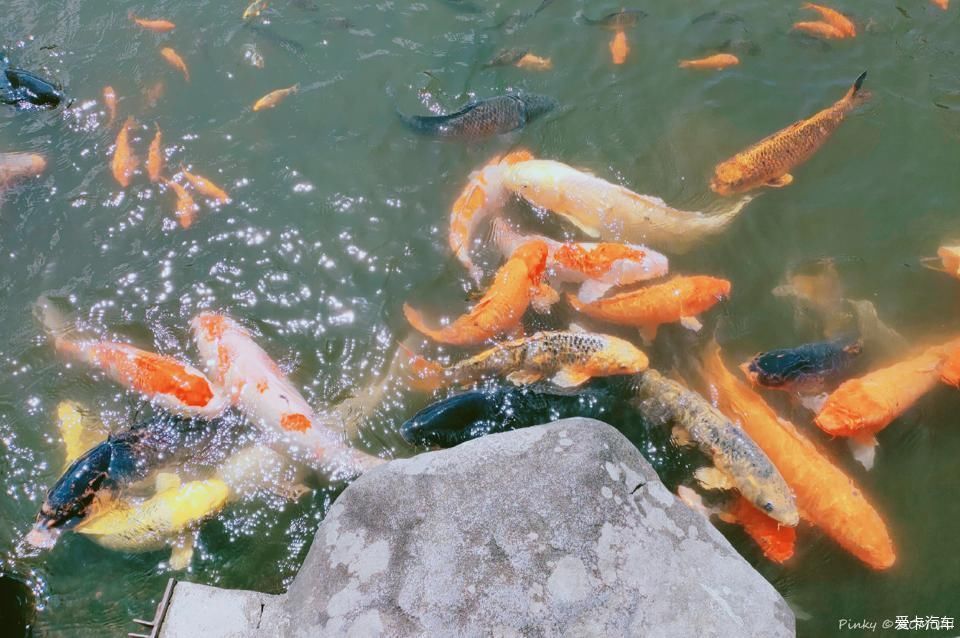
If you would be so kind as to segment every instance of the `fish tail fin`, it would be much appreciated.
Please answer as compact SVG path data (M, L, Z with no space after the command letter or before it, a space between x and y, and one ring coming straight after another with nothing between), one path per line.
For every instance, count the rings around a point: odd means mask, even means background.
M492 220L489 227L487 240L497 246L500 251L506 255L514 242L517 238L518 234L514 228L503 218L498 216Z
M301 86L300 82L295 83L291 88L291 92L295 94L299 92Z
M426 323L421 312L415 309L406 302L403 307L403 312L405 317L412 327L423 334L436 340L440 331L429 327Z
M718 230L722 230L736 219L736 218L751 201L757 197L757 194L751 193L745 195L740 199L732 204L729 208L716 213L711 217L717 225Z
M871 94L867 91L863 91L862 88L864 82L867 76L867 71L864 71L858 76L853 84L844 96L843 101L846 103L857 105L870 98Z

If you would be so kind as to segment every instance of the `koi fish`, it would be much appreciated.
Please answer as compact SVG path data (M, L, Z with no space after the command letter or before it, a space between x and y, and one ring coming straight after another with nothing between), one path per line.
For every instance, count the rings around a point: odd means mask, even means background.
M161 180L164 166L164 158L162 146L162 134L160 126L156 125L156 131L153 139L149 147L146 166L148 176L151 182L156 183Z
M848 37L842 30L833 25L823 21L801 21L793 24L792 29L812 36L827 39L844 39Z
M551 58L545 58L529 53L527 53L514 63L514 66L522 69L529 70L544 71L552 69L552 63Z
M175 215L181 227L185 229L189 228L195 220L196 213L199 209L189 192L180 184L171 180L165 180L164 184L174 192L177 197Z
M721 70L731 66L739 65L740 61L738 57L732 54L724 53L720 53L698 59L682 60L678 63L679 68L687 68L701 70Z
M721 412L739 424L750 438L756 442L776 466L795 496L798 509L803 519L819 527L842 547L874 569L889 569L896 560L895 549L886 525L875 509L866 499L863 490L790 423L782 419L746 384L728 370L721 359L719 348L713 343L707 348L703 361L704 379L708 384Z
M253 104L252 109L254 112L267 109L274 108L282 101L292 94L296 94L299 90L299 83L287 88L275 90L270 92L259 99Z
M546 377L555 385L566 388L579 386L593 378L631 374L647 369L649 362L645 354L629 342L612 336L573 331L537 332L531 336L499 343L483 352L445 368L439 364L417 357L415 384L418 388L431 391L449 383L463 384L490 375L506 375L507 380L518 385L534 383Z
M30 153L0 153L0 195L7 188L17 181L42 174L46 167L46 160L42 155Z
M931 0L934 5L941 9L945 11L949 9L949 0Z
M533 205L546 209L564 218L593 239L647 244L662 250L680 253L685 252L707 237L720 233L733 221L750 199L745 197L725 212L711 215L674 209L658 198L639 194L556 161L535 159L506 167L501 177L507 188Z
M144 89L143 94L144 105L148 108L152 109L156 106L159 100L163 95L165 91L165 84L162 80L156 82Z
M140 18L131 12L128 17L137 25L147 30L159 33L166 32L173 30L176 25L171 21L163 19L146 19Z
M52 338L54 347L59 354L102 370L107 376L122 386L137 392L167 411L184 416L210 418L218 415L225 409L225 400L219 389L211 383L204 374L189 364L183 363L172 357L145 351L125 343L104 341L76 341L64 337L66 321L47 298L41 297L36 304L36 310L46 331Z
M569 293L566 298L573 308L589 317L617 324L637 327L643 339L649 343L655 340L659 325L677 322L692 330L699 330L701 325L696 316L708 310L730 294L731 284L726 280L705 276L678 276L665 283L650 285L637 290L623 293L590 303L584 303Z
M725 522L742 526L744 530L760 547L765 557L774 562L782 564L795 555L796 528L782 525L753 506L749 501L738 495L730 505L724 507L708 506L703 502L702 497L689 487L681 485L677 489L678 498L692 509L701 513L707 518L714 516Z
M647 13L638 9L622 9L597 19L592 19L581 13L581 17L586 24L594 26L599 26L609 30L620 31L634 27L642 19L647 17Z
M937 258L924 258L920 259L922 266L945 273L955 278L960 279L960 245L946 245L938 248L937 254L941 264L937 264Z
M321 472L332 480L347 479L382 463L382 459L349 447L335 434L336 424L317 415L299 392L285 377L276 364L243 327L228 317L205 311L192 320L191 328L201 356L207 368L228 396L269 439L272 447L293 459Z
M710 185L712 190L722 196L748 191L765 185L778 188L789 184L794 180L790 171L808 160L820 149L842 122L847 114L869 98L869 94L860 91L867 72L863 72L856 80L853 85L841 99L831 106L815 114L773 134L718 165Z
M203 196L213 200L217 204L229 202L230 198L228 193L208 179L202 176L193 174L181 167L181 172L185 178L195 190Z
M832 341L804 344L793 348L779 349L758 354L740 366L745 376L755 385L802 394L816 394L822 392L845 374L862 351L862 343L857 339L843 338Z
M20 110L45 109L53 109L60 105L65 97L61 88L52 81L26 70L10 67L9 61L4 52L0 50L0 103L11 105Z
M139 164L139 159L133 152L130 145L129 136L129 131L134 123L133 117L128 117L122 126L120 131L117 136L111 166L113 175L115 179L123 188L127 188L131 181L132 176Z
M680 446L695 445L714 462L714 468L701 468L696 474L698 481L709 489L735 489L755 507L783 525L795 527L800 519L792 491L769 458L745 432L717 410L704 398L675 381L664 377L653 369L636 376L632 386L634 402L648 422L673 426L674 441Z
M489 61L484 64L484 68L488 68L498 66L514 66L521 68L535 70L548 70L553 67L550 58L544 58L530 53L528 48L508 48L500 51Z
M841 32L843 37L852 38L856 36L857 32L855 24L846 16L834 9L821 5L807 2L802 5L803 9L811 10L817 12L825 22Z
M521 246L530 241L543 241L548 247L546 274L553 280L565 283L581 283L577 298L584 303L590 303L599 299L613 287L630 285L666 275L668 271L668 260L666 256L639 245L610 243L572 242L561 242L539 235L522 235L510 227L509 223L499 217L491 223L491 239L507 259Z
M103 88L103 96L104 104L107 110L108 117L107 126L111 127L116 118L117 114L117 96L114 90L110 85Z
M624 64L629 53L630 49L625 32L619 29L611 40L609 46L612 62L617 65Z
M508 94L471 102L456 112L438 116L410 116L399 114L403 123L416 132L436 137L475 140L502 134L523 128L528 123L557 107L559 103L553 98L531 94Z
M242 20L247 21L260 16L263 11L267 8L268 3L264 0L255 0L247 6L242 15Z
M446 326L436 329L428 327L420 312L404 303L403 310L408 322L418 331L438 342L456 345L473 345L481 343L499 334L511 331L520 325L522 318L538 289L545 266L548 249L544 242L533 242L522 247L497 271L494 281L484 296L470 311Z
M169 47L163 47L160 52L165 61L174 68L182 72L186 81L190 82L190 76L188 68L185 62L179 54L173 49Z
M495 156L482 168L472 173L466 186L452 206L448 240L450 248L468 271L475 282L479 284L483 276L482 270L474 265L470 253L472 242L472 236L478 225L490 215L499 212L507 202L510 193L504 188L500 177L502 166L532 159L532 155L527 150L519 150L510 153L503 157Z

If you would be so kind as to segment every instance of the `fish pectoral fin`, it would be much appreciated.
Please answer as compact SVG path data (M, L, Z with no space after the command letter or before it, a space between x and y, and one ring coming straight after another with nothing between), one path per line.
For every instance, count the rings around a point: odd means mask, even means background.
M579 324L575 322L571 322L568 326L568 331L571 332L581 333L585 333L590 332Z
M921 266L927 269L943 273L952 274L944 266L940 258L938 257L923 257L918 260Z
M673 443L679 447L689 447L695 445L695 443L687 430L679 426L675 426L671 431L671 439Z
M587 373L569 368L565 368L556 373L552 378L551 382L559 387L570 388L579 386L591 379L591 375Z
M715 490L729 490L734 488L734 483L731 477L727 474L714 467L701 467L695 472L694 476L704 489Z
M699 332L703 327L702 323L695 317L692 316L680 317L680 324L685 328L694 332Z
M567 213L559 212L557 214L572 224L582 232L592 239L596 239L600 238L601 234L600 230L591 226L586 225L585 223Z
M511 383L518 385L526 385L534 383L538 381L542 378L541 374L537 372L525 370L517 370L507 375L506 379Z
M532 290L530 307L538 314L548 314L551 310L552 306L557 303L560 299L559 293L549 285L545 283L541 283Z
M580 301L588 304L598 300L604 296L613 286L613 284L598 280L592 279L583 282L579 290L577 296Z
M766 185L773 188L781 188L787 186L792 183L794 179L791 174L787 173L776 178L769 180Z
M641 339L645 345L651 345L655 341L658 330L658 325L652 325L650 326L642 326L638 328L639 334Z
M170 562L170 566L173 570L180 571L187 569L191 564L194 551L194 539L191 534L181 541L174 545L171 551Z
M861 464L868 471L872 469L874 465L876 454L876 449L878 442L873 434L854 436L848 439L848 445L855 460Z
M159 472L155 478L155 490L157 493L171 489L176 489L180 487L182 482L180 478L177 474L165 472Z
M825 392L815 395L799 396L799 401L801 405L815 414L819 414L828 398L829 394Z

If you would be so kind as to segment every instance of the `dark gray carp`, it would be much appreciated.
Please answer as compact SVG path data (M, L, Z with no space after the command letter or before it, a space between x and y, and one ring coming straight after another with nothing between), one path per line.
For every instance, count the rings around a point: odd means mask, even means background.
M0 103L12 105L19 109L53 109L60 105L64 97L63 92L54 83L28 71L10 67L9 60L4 52L0 52Z
M402 121L412 129L420 133L437 137L473 140L486 138L520 129L536 118L556 108L559 104L554 98L531 94L517 94L494 97L469 103L464 107L451 114L436 116L411 116L400 114Z

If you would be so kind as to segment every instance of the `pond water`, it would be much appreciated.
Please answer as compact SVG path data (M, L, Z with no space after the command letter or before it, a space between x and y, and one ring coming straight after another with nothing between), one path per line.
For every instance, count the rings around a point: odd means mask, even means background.
M836 101L864 69L873 100L845 123L819 154L797 171L792 186L764 192L724 234L671 261L672 271L718 275L733 281L733 297L715 312L719 338L732 359L817 339L818 333L794 320L794 306L770 293L794 266L827 257L835 259L849 297L872 300L883 320L914 342L954 332L960 323L960 283L918 265L945 240L959 238L960 80L957 7L944 12L921 0L866 4L838 0L860 26L856 39L826 43L790 32L793 21L811 18L796 4L749 0L630 3L650 14L627 33L631 49L625 65L611 64L608 32L575 17L581 10L593 18L619 9L619 3L554 0L533 18L494 26L536 7L537 1L327 2L323 0L277 0L250 25L240 20L245 3L157 1L153 3L7 0L0 35L14 64L56 79L74 101L70 108L32 114L0 109L0 150L43 153L50 162L45 174L9 190L0 210L0 482L0 572L15 574L35 591L37 635L70 637L117 635L134 630L131 617L149 617L170 572L166 553L119 554L69 534L51 551L24 557L13 550L62 468L63 450L54 419L60 400L81 401L114 428L132 422L145 407L105 379L57 360L31 310L40 293L68 299L72 316L88 332L122 339L163 353L196 359L187 324L200 309L222 309L246 323L314 405L337 403L377 379L408 329L400 308L409 298L436 314L463 309L470 283L445 244L449 209L469 173L496 153L521 146L693 211L717 203L707 184L715 164L769 133ZM797 610L800 636L834 635L840 618L878 620L904 615L960 616L960 562L950 541L960 533L960 502L949 492L958 480L960 395L943 387L882 433L876 468L868 473L853 462L846 447L809 428L859 483L887 521L898 548L898 564L883 573L868 569L810 526L800 528L797 556L785 565L771 565L737 529L723 527L731 540ZM231 506L203 527L188 579L208 584L280 592L289 584L336 489L322 486L296 503L258 499ZM143 156L156 123L163 131L171 169L187 164L230 190L231 203L202 211L187 231L174 223L174 197L138 175L129 189L119 189L108 166L118 125L108 126L100 92L109 84L117 92L119 118L135 117L134 145ZM406 130L395 111L425 113L514 89L554 96L563 108L511 135L472 144L431 140ZM387 457L415 454L395 431L426 399L422 394L391 393L362 427L362 447ZM720 72L680 70L676 61L711 52L726 43L739 48L742 65ZM522 46L554 62L549 72L483 66L498 50ZM251 112L257 97L299 82L300 91L270 111ZM173 32L159 34L134 27L127 12L175 21ZM165 45L177 50L190 68L189 83L158 54ZM781 400L775 403L806 429L810 419ZM265 58L262 70L244 60L252 44ZM549 325L565 325L572 312L561 305ZM644 428L633 424L624 431L643 448ZM509 213L537 222L525 206L511 203Z

